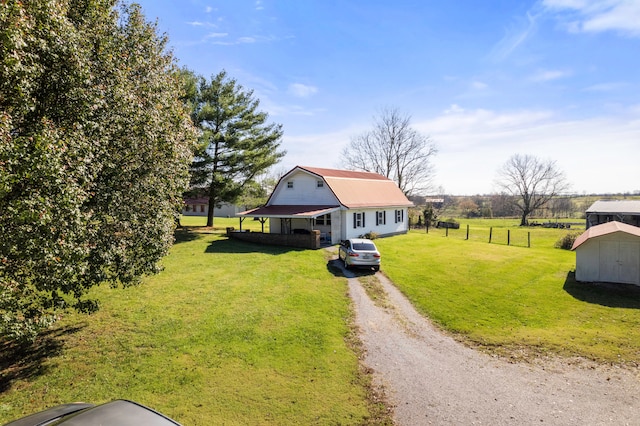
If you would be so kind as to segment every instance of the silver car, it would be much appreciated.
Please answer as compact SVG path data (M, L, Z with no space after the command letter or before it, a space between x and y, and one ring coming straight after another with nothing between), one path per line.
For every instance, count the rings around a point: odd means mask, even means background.
M374 243L370 239L356 238L341 241L339 249L339 259L344 261L344 266L348 269L351 267L372 267L376 271L380 270L381 256Z

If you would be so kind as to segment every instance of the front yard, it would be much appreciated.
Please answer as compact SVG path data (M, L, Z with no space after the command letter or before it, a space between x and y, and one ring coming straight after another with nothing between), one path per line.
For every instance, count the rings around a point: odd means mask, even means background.
M97 288L93 294L101 300L101 311L91 316L69 314L36 346L22 351L4 344L0 358L0 423L60 403L83 400L95 403L126 397L150 406L187 425L210 424L389 424L382 405L369 392L369 377L360 370L358 346L351 327L352 314L344 277L328 266L326 252L259 246L225 239L225 226L238 226L235 219L216 219L216 229L202 229L197 218L182 223L193 227L178 232L178 241L164 262L165 270L156 276L146 278L141 286L125 289ZM637 291L579 284L574 281L575 253L553 248L553 243L568 230L531 229L532 248L462 238L460 233L446 236L442 230L412 231L406 235L375 240L383 256L382 269L424 314L465 342L515 359L556 354L587 357L602 362L635 366L640 362L640 297ZM471 223L475 233L487 232L485 223ZM511 226L490 222L503 230ZM513 232L528 231L514 227Z

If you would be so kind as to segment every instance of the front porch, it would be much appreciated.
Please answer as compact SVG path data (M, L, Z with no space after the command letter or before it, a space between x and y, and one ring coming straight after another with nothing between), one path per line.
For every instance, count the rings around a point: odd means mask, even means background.
M339 206L295 206L269 206L259 208L236 214L239 218L239 229L242 234L244 221L248 218L260 221L262 230L260 234L264 234L264 240L269 239L274 244L280 244L276 241L293 241L318 238L318 244L312 243L312 249L333 244L335 239L339 237ZM269 231L265 233L265 224L269 219ZM334 227L338 231L334 236Z

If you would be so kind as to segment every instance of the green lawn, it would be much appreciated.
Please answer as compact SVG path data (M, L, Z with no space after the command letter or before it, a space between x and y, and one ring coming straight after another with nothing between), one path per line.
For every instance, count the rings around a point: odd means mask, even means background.
M640 294L635 288L588 285L574 282L575 252L552 248L556 240L571 230L512 227L512 233L531 232L531 248L460 238L452 234L447 238L442 230L423 232L413 231L406 235L376 241L384 257L383 270L410 299L418 309L438 323L442 327L467 339L471 342L510 355L521 352L536 354L551 352L566 355L580 355L606 362L637 364L640 360ZM481 223L471 221L470 227L482 228Z
M214 229L203 228L204 218L183 218L184 229L178 233L178 242L164 261L165 271L145 279L141 286L124 289L97 288L92 293L101 301L101 311L89 317L70 313L33 348L20 351L5 344L0 352L0 423L60 403L79 400L101 402L117 398L129 398L150 406L187 425L210 424L389 424L380 404L371 404L369 377L361 372L351 324L352 313L345 279L327 266L326 252L259 246L226 239L221 231L230 226L238 227L238 219L216 219ZM580 284L574 281L575 253L553 248L554 243L569 230L518 227L516 220L461 220L460 230L429 229L376 241L383 255L383 270L421 311L445 329L473 345L508 356L536 356L548 353L585 356L603 362L636 364L640 362L640 297L638 291ZM243 229L261 230L259 221L246 220ZM493 228L495 242L488 244L489 228ZM511 232L513 245L506 245L506 230ZM466 240L466 224L472 236ZM531 248L521 242L530 240Z
M33 353L18 353L4 346L1 357L0 424L31 412L69 401L101 402L117 398L132 399L152 407L187 425L308 424L367 424L380 407L369 404L369 378L359 370L357 349L351 346L351 314L345 279L335 275L328 269L325 251L310 251L258 246L226 239L221 234L180 232L178 242L164 262L165 270L157 276L147 278L141 286L124 289L98 288L92 294L102 302L99 312L91 316L71 314L65 317ZM14 362L17 356L23 357L23 362Z

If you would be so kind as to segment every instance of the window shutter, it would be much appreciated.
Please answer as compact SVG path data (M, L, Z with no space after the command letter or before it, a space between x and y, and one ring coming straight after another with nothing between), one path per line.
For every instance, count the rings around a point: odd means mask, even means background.
M376 226L380 225L379 224L379 212L377 211L375 212L376 222Z
M383 211L383 224L386 225L386 211Z
M353 216L353 228L356 228L357 226L356 218L356 214L354 211Z
M367 226L365 224L365 212L362 212L362 227L363 227Z

